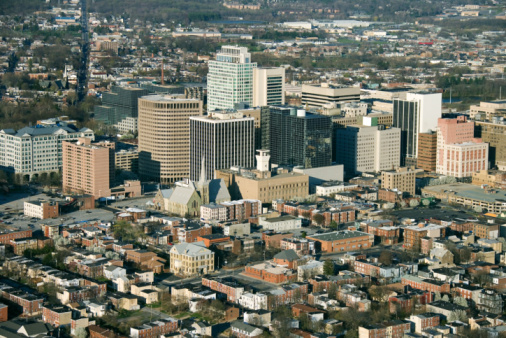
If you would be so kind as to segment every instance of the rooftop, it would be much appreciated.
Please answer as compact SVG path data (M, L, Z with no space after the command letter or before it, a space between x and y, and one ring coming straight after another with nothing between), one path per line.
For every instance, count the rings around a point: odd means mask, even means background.
M312 239L323 241L333 241L345 239L368 236L368 237L372 236L364 232L358 231L351 231L345 230L343 231L337 231L328 233L320 234L316 234L311 236L307 236L307 238Z

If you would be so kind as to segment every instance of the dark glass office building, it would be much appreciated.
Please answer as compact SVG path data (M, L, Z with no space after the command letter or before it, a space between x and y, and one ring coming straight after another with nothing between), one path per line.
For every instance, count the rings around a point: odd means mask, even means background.
M332 149L331 142L332 122L330 117L316 114L308 113L303 109L289 106L270 106L269 141L269 148L271 156L271 162L280 165L292 165L303 166L306 168L313 168L327 166L331 165Z

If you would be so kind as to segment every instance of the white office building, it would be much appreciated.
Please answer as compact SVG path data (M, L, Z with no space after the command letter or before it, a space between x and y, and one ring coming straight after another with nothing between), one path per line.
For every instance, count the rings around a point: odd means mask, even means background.
M234 111L214 111L205 116L198 116L190 117L190 179L193 181L198 181L202 170L205 170L206 177L209 179L214 179L216 170L224 169L228 169L235 166L250 168L254 166L255 144L255 136L254 117L244 117L243 113Z
M29 179L34 175L42 173L58 172L63 165L63 159L62 142L68 140L76 140L80 137L86 137L94 139L94 133L91 129L85 128L78 129L70 125L60 126L54 125L46 126L38 125L34 127L26 127L16 131L12 129L4 129L0 130L0 169L18 174L27 175Z
M402 132L401 143L401 165L405 166L412 165L416 165L416 161L418 154L418 137L419 133L424 133L430 130L435 130L438 125L438 120L442 115L442 93L417 92L419 93L406 93L406 100L402 100L398 99L394 100L393 109L393 127L400 128Z
M255 68L253 71L253 106L256 107L262 106L281 105L285 104L284 86L285 78L285 69L281 67L271 67L267 68Z
M258 65L251 62L251 56L246 47L230 46L222 46L221 51L217 53L216 60L209 61L209 67L207 87L208 93L208 111L220 109L230 109L234 108L234 104L244 102L251 105L253 102L253 70Z
M347 176L368 172L377 172L385 170L390 170L400 166L400 144L401 130L398 128L391 128L387 129L382 126L363 126L353 125L343 129L338 129L336 136L336 159L338 163L344 165L344 170Z

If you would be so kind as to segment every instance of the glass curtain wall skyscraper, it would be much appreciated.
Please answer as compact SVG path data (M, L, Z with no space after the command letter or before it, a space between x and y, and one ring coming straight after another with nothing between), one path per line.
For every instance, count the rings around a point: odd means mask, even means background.
M222 46L221 51L217 53L216 60L209 61L208 83L207 87L208 91L208 110L234 109L234 104L244 102L251 105L253 102L253 70L258 65L251 62L251 56L246 47L228 46Z

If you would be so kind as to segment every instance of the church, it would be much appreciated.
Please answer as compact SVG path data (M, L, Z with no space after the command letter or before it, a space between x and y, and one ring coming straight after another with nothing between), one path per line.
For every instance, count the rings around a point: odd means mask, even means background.
M203 157L200 178L198 182L191 181L187 179L175 183L174 187L169 189L162 189L158 191L153 202L156 210L167 212L178 215L182 217L198 217L200 214L200 206L211 202L218 203L226 202L231 200L230 194L223 179L215 179L207 180L205 166L205 161Z

